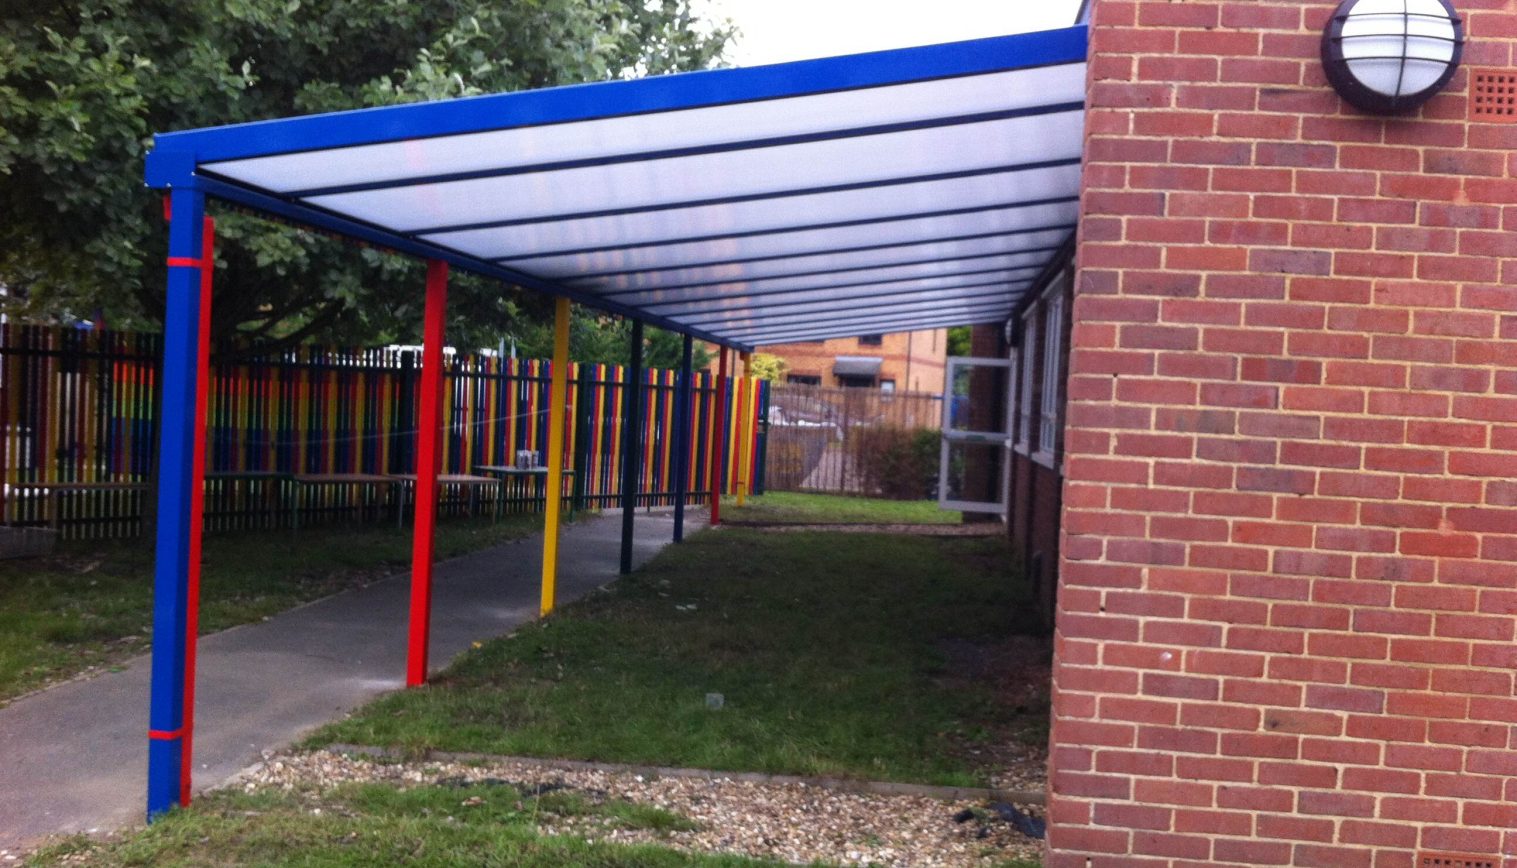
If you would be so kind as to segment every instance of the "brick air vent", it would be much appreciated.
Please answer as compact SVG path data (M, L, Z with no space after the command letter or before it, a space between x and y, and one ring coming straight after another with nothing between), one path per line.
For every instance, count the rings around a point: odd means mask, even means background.
M1418 868L1499 868L1500 860L1496 857L1464 853L1452 853L1430 852L1423 851L1418 854Z
M1489 123L1517 123L1517 73L1501 71L1477 70L1472 73L1470 120Z

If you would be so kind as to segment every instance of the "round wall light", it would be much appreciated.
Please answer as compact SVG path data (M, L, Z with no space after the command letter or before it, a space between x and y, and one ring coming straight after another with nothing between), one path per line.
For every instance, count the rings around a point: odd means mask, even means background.
M1423 104L1450 81L1460 62L1464 37L1463 23L1448 0L1343 0L1329 21L1322 40L1322 57L1328 81L1343 98L1362 110L1383 114L1407 112Z

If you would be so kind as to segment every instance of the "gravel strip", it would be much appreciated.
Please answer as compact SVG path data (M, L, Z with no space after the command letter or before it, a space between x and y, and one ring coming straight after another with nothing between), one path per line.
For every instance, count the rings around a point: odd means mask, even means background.
M846 865L915 866L985 866L1016 858L1038 858L1042 842L1026 837L981 803L837 791L803 784L765 784L727 779L678 778L596 770L562 770L526 763L385 762L321 751L275 755L246 771L230 784L250 792L270 787L288 790L325 790L344 783L383 782L405 787L497 779L525 785L550 784L576 791L593 801L618 800L653 806L683 816L699 826L695 830L659 831L621 828L601 817L544 818L543 834L569 834L588 839L624 843L653 843L685 851L749 855L797 863L822 862ZM1042 806L1017 805L1022 812L1041 818Z

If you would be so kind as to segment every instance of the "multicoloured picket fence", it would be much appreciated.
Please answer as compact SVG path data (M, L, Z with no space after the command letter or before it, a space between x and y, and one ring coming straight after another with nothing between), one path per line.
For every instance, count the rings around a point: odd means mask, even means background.
M409 350L304 347L279 356L214 364L208 410L206 526L222 530L394 516L404 503L376 503L372 484L303 485L292 499L283 483L290 478L381 476L414 472L419 352ZM0 524L56 527L72 537L129 536L139 532L154 468L155 392L162 347L157 335L4 325L0 335ZM550 362L448 354L445 359L443 474L470 474L480 466L513 466L524 450L545 458ZM616 366L576 364L571 367L565 455L576 509L619 504L624 370ZM639 506L669 505L673 497L677 371L645 370ZM704 502L710 491L710 445L716 418L715 375L695 373L689 443L691 502ZM768 386L728 382L727 433L720 464L730 492L739 469L730 443L740 412L757 428L751 463L759 480ZM541 509L544 491L509 485L504 507L517 511ZM476 507L468 490L444 487L443 512L456 513Z

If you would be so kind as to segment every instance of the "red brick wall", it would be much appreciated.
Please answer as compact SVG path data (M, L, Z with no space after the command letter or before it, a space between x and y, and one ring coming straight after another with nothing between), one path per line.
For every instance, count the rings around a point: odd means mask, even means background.
M1506 868L1517 866L1517 290L1517 128L1466 122L1468 69L1511 66L1517 2L1454 0L1469 23L1464 72L1415 118L1381 121L1345 108L1325 84L1318 58L1319 35L1334 2L1097 0L1092 38L1090 108L1069 393L1064 529L1055 680L1050 866L1227 865L1411 866L1419 848L1506 854Z

